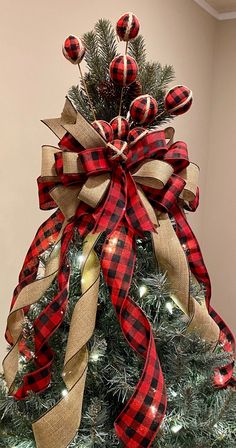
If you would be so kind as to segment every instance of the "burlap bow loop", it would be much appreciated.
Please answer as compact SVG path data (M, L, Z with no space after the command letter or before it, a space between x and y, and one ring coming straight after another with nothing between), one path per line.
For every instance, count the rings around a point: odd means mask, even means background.
M121 144L121 160L125 159L125 165L115 166L120 156L119 152L114 152L115 156L111 157L108 147L89 123L78 113L76 120L74 114L70 118L71 106L65 106L66 113L62 113L61 126L68 131L72 131L72 138L77 138L80 144L84 144L84 149L78 151L78 146L73 153L71 135L64 135L63 151L52 147L43 147L42 177L39 182L40 200L41 207L57 205L68 217L80 201L95 209L96 229L100 231L115 228L122 216L126 216L127 221L134 224L137 232L142 228L141 221L144 214L147 224L145 230L153 230L153 224L141 199L140 190L136 185L140 185L149 202L158 209L169 211L174 203L180 198L184 201L189 202L193 201L196 195L197 187L197 166L189 163L186 143L180 141L173 143L174 129L170 127L165 130L144 132L142 136L136 143L131 145L125 155ZM71 189L73 184L73 207L68 203L70 195L65 192L63 187ZM82 132L77 129L78 125L84 127L85 133L90 136L90 146L86 148L87 142ZM75 198L76 183L81 185L78 191L78 198ZM46 119L47 125L58 124L58 119L49 123ZM99 146L91 147L91 143L96 142ZM66 147L66 139L69 143L68 151ZM40 186L40 182L44 183L44 188ZM70 208L69 215L66 209ZM49 194L53 202L48 198Z

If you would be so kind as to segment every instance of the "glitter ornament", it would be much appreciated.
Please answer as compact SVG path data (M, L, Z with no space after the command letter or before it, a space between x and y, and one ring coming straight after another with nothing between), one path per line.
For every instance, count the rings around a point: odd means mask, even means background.
M129 124L125 117L119 116L117 116L111 120L110 124L113 130L113 134L115 139L126 140L129 130Z
M149 131L141 127L137 127L130 130L130 131L128 135L127 141L129 146L133 146L134 145L146 135L147 135L148 132Z
M165 108L170 114L175 115L179 115L183 114L189 110L192 104L193 99L192 92L188 87L180 85L179 85L170 89L167 93L164 100L164 106Z
M147 94L146 95L142 95L138 97L134 100L133 101L130 106L130 114L134 122L141 124L146 124L151 122L155 117L158 111L158 105L156 100L151 96Z
M138 18L133 13L129 12L124 14L123 14L117 22L116 29L117 34L122 41L128 41L135 38L138 34L140 26L140 24Z
M130 56L128 55L119 55L113 59L110 65L110 76L112 80L115 84L117 84L122 87L124 87L134 82L137 76L138 69L136 61Z
M71 35L65 40L65 41L62 47L62 50L63 54L67 60L74 64L79 64L82 60L85 54L85 48L82 42L78 37Z
M92 124L92 125L94 128L106 142L111 141L113 138L113 130L110 124L107 122L103 120L95 120Z

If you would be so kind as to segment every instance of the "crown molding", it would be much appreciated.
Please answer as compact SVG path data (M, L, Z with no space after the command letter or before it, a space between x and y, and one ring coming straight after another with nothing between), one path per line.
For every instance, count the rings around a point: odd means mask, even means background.
M232 12L224 13L219 13L215 8L210 5L204 0L194 0L196 3L211 15L218 20L225 20L236 19L236 11Z

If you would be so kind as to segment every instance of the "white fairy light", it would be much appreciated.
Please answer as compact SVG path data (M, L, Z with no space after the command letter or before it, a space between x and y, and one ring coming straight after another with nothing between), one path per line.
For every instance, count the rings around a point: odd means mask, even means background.
M81 267L83 263L85 258L84 255L80 254L80 256L79 254L77 258L79 266L80 267Z
M140 298L142 298L147 292L147 287L145 285L141 285L143 286L140 286L139 291Z
M170 391L170 392L173 397L177 397L178 394L173 390Z
M157 412L157 407L153 405L151 405L150 407L151 413L153 414L153 418L156 414Z
M116 246L118 242L118 238L116 237L109 239L108 243L107 248L106 250L111 253L115 251Z
M167 302L165 306L169 313L172 314L173 314L173 303L171 302Z
M171 431L174 433L178 433L182 428L182 425L180 424L176 424L171 427Z
M67 396L68 392L67 389L63 389L61 393L63 397Z
M90 355L90 360L93 362L97 362L99 359L101 355L102 354L97 353L99 352L95 352Z
M226 437L225 430L224 426L220 423L215 423L214 426L215 429L218 437L220 439L218 440L222 440Z

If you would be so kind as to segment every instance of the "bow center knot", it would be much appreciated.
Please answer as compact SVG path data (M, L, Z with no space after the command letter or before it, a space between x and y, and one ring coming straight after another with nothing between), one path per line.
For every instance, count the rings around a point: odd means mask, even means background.
M127 142L117 139L116 139L111 142L107 143L107 147L109 150L109 158L110 160L125 161L127 160L128 146Z

